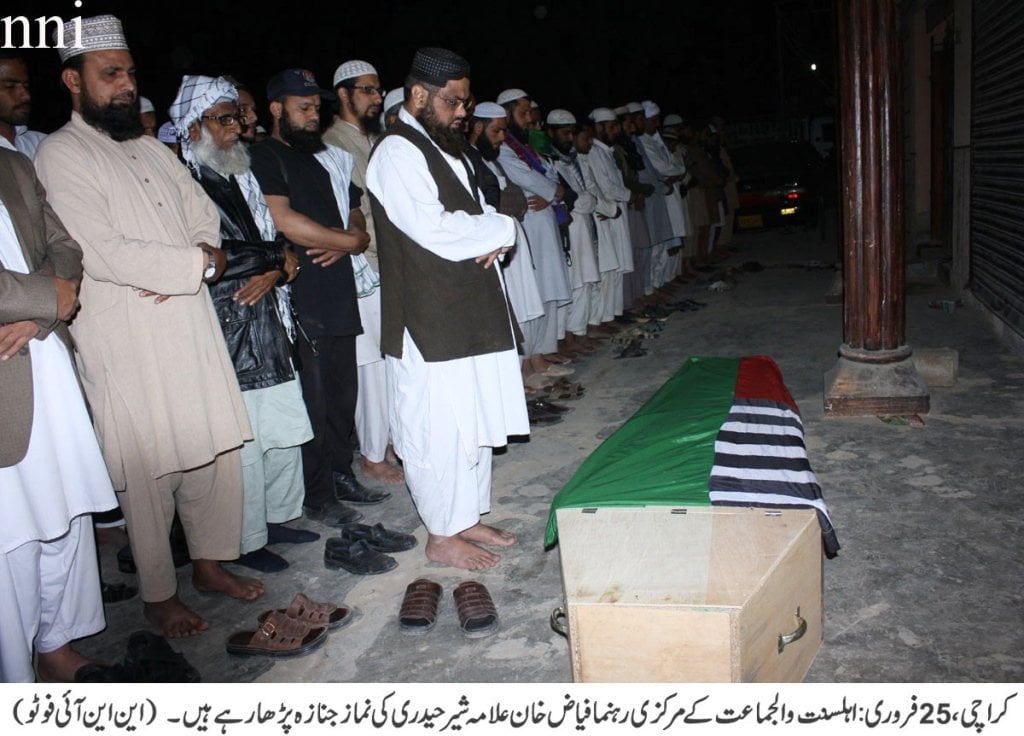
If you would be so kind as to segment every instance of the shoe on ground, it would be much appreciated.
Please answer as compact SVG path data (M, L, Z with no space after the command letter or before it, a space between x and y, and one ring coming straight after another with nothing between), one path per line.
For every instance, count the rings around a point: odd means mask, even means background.
M397 562L394 558L372 549L363 539L347 544L336 544L325 548L324 560L325 566L329 569L335 569L342 568L354 574L363 575L371 575L385 573L397 567Z
M359 521L363 518L361 512L343 505L336 501L330 501L320 506L314 507L303 505L303 512L306 519L320 522L332 528L340 528L347 524Z
M369 489L364 486L352 475L336 472L333 473L334 493L336 500L355 504L370 505L381 503L392 495L389 491Z
M267 544L300 544L309 543L317 541L321 538L320 534L312 531L287 527L279 523L267 523L267 529L268 533Z
M347 547L361 539L372 549L378 552L386 553L407 551L415 547L418 543L416 538L410 534L388 530L379 522L372 526L364 524L351 524L341 529L341 537L327 538L326 547L328 551L342 547Z
M272 573L281 571L289 567L289 562L279 555L278 555L265 547L243 554L234 560L229 561L235 564L240 565L264 573Z
M550 401L545 398L537 397L528 401L528 409L531 405L535 410L558 415L567 413L573 410L571 407L567 407Z
M529 424L532 426L548 426L562 422L562 417L560 414L544 411L533 405L533 402L528 402L527 407Z

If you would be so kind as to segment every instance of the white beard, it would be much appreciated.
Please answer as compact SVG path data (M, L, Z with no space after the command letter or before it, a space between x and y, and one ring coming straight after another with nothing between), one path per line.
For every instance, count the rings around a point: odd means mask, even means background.
M190 142L193 156L198 163L212 169L225 178L231 175L240 176L249 171L251 163L249 151L240 141L235 143L230 149L226 150L217 147L210 136L204 134L199 140Z

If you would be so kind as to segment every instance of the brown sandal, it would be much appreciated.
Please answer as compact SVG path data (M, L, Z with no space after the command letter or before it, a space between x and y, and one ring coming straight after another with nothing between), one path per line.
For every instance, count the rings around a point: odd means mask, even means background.
M438 607L442 594L442 586L436 582L425 578L421 578L414 581L407 586L401 607L399 617L400 629L403 633L415 635L423 634L431 630L435 626Z
M460 626L465 636L472 638L478 638L488 636L497 630L499 621L497 611L489 592L483 584L473 581L466 581L457 586L453 592L453 596L455 600Z
M312 628L307 624L288 617L279 611L271 611L259 628L254 631L242 631L232 634L227 641L226 649L229 654L249 656L265 656L279 658L303 655L319 647L327 639L327 627Z
M303 622L312 627L326 627L332 630L343 628L354 621L357 613L356 609L329 603L321 603L313 601L302 593L297 593L288 609L275 609L289 618ZM258 618L262 624L273 611L262 612Z

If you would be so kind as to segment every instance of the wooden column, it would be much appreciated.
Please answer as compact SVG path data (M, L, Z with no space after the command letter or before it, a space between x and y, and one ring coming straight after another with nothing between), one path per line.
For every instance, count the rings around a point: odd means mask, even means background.
M904 223L904 178L902 149L901 58L896 16L896 0L837 0L840 92L841 166L841 220L843 235L844 291L844 338L835 367L825 375L824 407L826 415L838 416L927 413L929 406L929 393L917 373L905 337Z

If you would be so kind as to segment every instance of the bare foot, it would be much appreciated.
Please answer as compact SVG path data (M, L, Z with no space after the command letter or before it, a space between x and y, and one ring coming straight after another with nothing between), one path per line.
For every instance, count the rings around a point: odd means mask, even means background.
M425 551L428 559L446 564L453 567L469 570L480 570L492 568L500 561L500 556L483 549L463 539L459 535L447 537L432 535L428 535Z
M205 592L220 592L241 600L254 600L264 593L264 586L262 580L237 575L224 568L218 560L193 560L193 584L196 589Z
M51 652L45 653L38 653L36 670L38 681L43 683L66 682L74 682L75 674L81 667L94 662L79 653L68 643Z
M209 628L209 624L182 602L176 594L164 601L144 603L144 614L149 621L160 628L165 637L172 638L181 638L193 636Z
M405 478L403 471L393 466L386 461L380 462L373 462L364 458L362 464L363 473L371 479L390 484L400 484L404 482Z
M461 532L457 535L466 541L502 547L510 547L517 543L517 537L513 534L504 530L489 526L478 522L477 524Z

